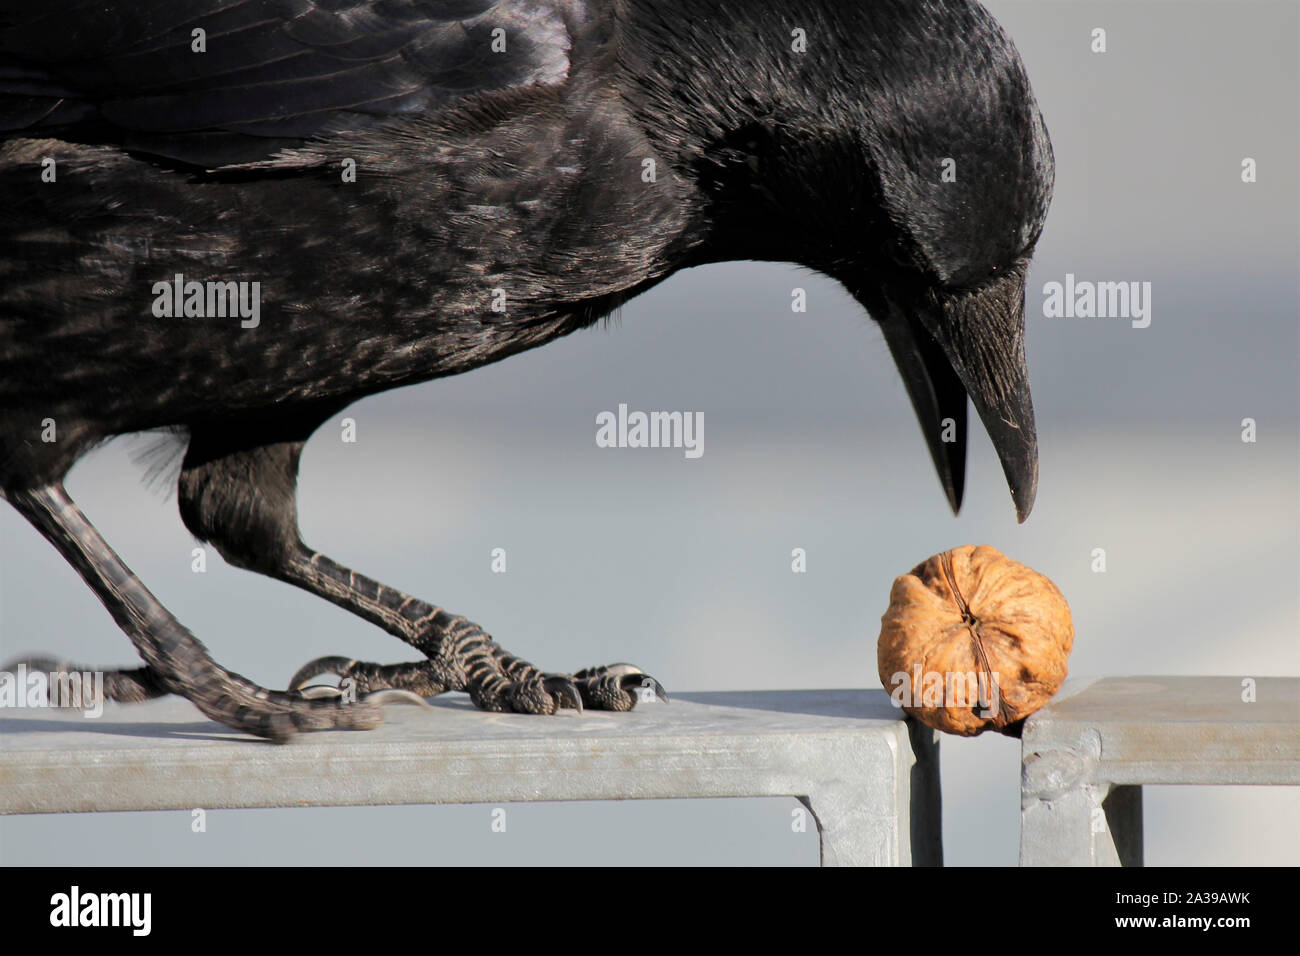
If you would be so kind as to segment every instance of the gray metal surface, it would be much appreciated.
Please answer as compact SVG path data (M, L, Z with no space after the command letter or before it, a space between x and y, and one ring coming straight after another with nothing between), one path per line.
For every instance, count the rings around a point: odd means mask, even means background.
M97 720L66 712L19 708L0 711L0 814L173 809L761 796L802 797L820 827L823 865L941 864L937 741L934 733L905 721L883 691L831 690L687 694L668 704L642 704L629 714L567 712L554 717L482 713L460 696L435 699L433 711L389 706L386 725L372 732L309 734L282 747L237 735L206 719L184 701L173 698L109 709Z
M1022 803L1020 860L1022 865L1142 865L1142 784L1300 785L1300 679L1220 677L1115 677L1067 683L1055 699L1027 721L1022 740Z

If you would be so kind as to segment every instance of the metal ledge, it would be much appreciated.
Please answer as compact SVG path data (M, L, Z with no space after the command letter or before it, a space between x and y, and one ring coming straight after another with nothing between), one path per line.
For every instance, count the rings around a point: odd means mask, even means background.
M687 694L669 704L641 703L632 713L568 712L552 717L483 713L461 695L434 699L434 712L391 705L385 725L375 731L312 733L281 747L232 733L176 698L110 708L93 720L74 712L19 708L0 711L0 814L179 809L770 796L801 797L818 822L824 865L938 865L941 861L937 735L904 719L883 691L827 690Z

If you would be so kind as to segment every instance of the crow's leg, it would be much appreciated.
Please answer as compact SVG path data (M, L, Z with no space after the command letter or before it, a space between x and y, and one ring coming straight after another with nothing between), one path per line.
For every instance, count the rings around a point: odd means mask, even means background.
M143 671L115 671L105 683L106 696L129 700L169 693L183 695L208 716L227 725L263 737L284 741L297 731L334 728L369 729L382 723L382 711L375 701L310 700L298 693L267 690L219 666L209 655L204 645L179 623L126 566L58 483L38 489L5 491L5 498L28 519L82 576L132 642L148 667Z
M196 432L192 437L178 486L182 518L193 533L212 544L228 562L293 584L343 607L393 634L425 655L425 661L387 666L331 657L310 663L294 677L296 687L327 671L350 679L361 693L396 687L427 697L453 690L467 692L475 704L485 710L551 714L564 707L630 710L634 705L642 685L664 696L657 682L628 665L590 669L571 676L547 673L503 650L479 625L359 574L304 546L299 535L295 488L303 440L281 441L234 448Z

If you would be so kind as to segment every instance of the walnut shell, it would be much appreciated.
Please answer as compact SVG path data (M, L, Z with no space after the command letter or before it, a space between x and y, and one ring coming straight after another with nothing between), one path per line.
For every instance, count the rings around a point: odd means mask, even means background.
M894 581L878 642L878 669L882 684L896 703L927 726L968 737L994 728L1018 737L1021 721L1044 705L1060 687L1067 675L1067 659L1073 645L1073 625L1068 603L1051 580L989 546L964 546L934 556Z

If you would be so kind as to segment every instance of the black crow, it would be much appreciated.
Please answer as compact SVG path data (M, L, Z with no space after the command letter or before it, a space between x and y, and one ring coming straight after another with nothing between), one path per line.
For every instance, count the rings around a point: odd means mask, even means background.
M427 695L462 689L482 708L548 714L564 706L630 709L646 677L626 664L555 676L508 654L473 623L344 568L301 542L294 491L302 444L327 419L367 394L473 369L588 326L681 268L737 258L795 262L839 280L878 323L906 385L951 507L962 501L968 395L996 446L1021 520L1030 511L1037 484L1036 441L1023 347L1024 276L1049 204L1054 169L1049 141L1017 51L989 13L967 0L0 0L0 492L75 566L137 648L146 666L107 675L108 697L124 700L179 693L219 722L280 740L301 729L374 726L382 717L374 693L388 687ZM222 668L126 567L63 490L63 476L86 450L114 435L159 428L189 436L177 489L183 523L232 563L306 588L391 632L426 655L420 663L384 666L330 657L304 667L284 692L266 690ZM300 693L299 688L328 669L353 680L361 698Z

